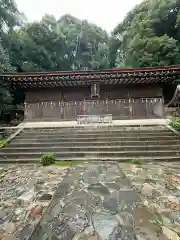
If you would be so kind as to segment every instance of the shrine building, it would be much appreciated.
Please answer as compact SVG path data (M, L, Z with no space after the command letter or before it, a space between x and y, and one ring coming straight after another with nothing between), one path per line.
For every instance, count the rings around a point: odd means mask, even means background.
M180 77L180 66L168 66L166 67L147 68L135 69L111 69L95 71L44 72L18 73L5 73L1 74L1 79L8 83L13 87L21 89L25 92L25 119L29 121L50 120L56 119L61 121L74 120L80 115L102 115L111 114L113 120L118 119L133 119L156 118L164 118L164 106L163 87L167 84L175 83Z

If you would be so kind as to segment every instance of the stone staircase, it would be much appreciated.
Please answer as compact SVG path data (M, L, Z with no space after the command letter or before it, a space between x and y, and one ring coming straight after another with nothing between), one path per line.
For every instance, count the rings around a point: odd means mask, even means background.
M145 161L152 160L175 161L180 159L180 137L166 127L158 126L140 127L136 126L132 127L112 126L104 126L94 127L90 126L84 127L78 126L80 127L48 128L41 128L25 129L12 140L7 147L0 150L0 162L38 162L43 154L51 152L55 152L56 154L57 160L92 160L96 161L103 160L113 160L126 161L134 158Z

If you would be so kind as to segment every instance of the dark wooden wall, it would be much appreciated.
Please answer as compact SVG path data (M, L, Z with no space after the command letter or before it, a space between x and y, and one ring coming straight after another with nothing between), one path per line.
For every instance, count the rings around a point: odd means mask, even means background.
M72 87L66 88L65 86L65 88L43 89L38 89L26 92L26 102L57 101L80 101L85 99L90 101L91 97L91 92L90 87L75 87L77 88ZM100 88L100 99L119 99L132 97L133 98L139 98L162 97L162 89L160 86L154 85L144 85L140 84L140 85L129 86L117 85L101 85Z
M162 90L160 86L154 85L144 85L139 85L130 86L116 85L100 85L100 98L97 100L91 99L91 92L90 87L80 87L45 89L38 89L31 91L27 91L26 96L25 117L29 120L46 118L48 119L53 118L57 118L63 120L67 120L76 119L76 115L91 114L89 115L98 114L112 114L114 119L125 119L144 118L148 118L163 117L163 101Z

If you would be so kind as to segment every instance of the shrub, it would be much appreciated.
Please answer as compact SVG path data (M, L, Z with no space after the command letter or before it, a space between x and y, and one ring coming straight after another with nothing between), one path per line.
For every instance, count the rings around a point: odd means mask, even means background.
M44 166L50 165L54 163L55 163L56 157L55 153L47 153L49 154L44 154L41 158L40 163Z
M175 130L180 131L180 119L175 120L171 121L170 126L174 128Z
M7 143L6 140L0 140L0 148L4 148L5 147Z

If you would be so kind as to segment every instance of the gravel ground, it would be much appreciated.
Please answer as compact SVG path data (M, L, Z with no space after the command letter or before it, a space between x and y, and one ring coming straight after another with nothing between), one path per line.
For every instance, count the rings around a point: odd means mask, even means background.
M17 165L7 164L5 165L0 165L0 239L9 239L22 238L34 230L34 228L38 222L46 208L49 204L58 185L66 174L68 167L51 166L45 167L38 165Z
M125 163L118 164L129 179L131 183L134 187L135 191L140 194L142 201L144 205L149 211L153 215L152 221L163 230L163 232L168 239L176 240L180 240L180 177L180 162L169 162L171 163L164 162L158 163L157 162L153 163L136 165Z

